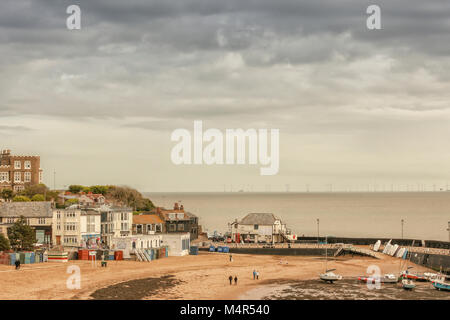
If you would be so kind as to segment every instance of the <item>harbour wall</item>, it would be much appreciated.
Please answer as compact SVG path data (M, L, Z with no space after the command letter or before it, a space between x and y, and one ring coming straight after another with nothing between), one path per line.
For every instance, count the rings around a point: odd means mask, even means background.
M271 255L290 256L323 256L325 257L327 253L329 256L333 256L338 249L334 248L328 248L326 253L326 248L250 248L234 248L230 247L230 253L243 254ZM199 250L205 251L209 251L209 248L199 248Z
M415 247L423 247L443 249L450 249L450 242L432 240L410 239L383 238L360 238L338 237L330 237L324 238L326 237L298 237L295 243L317 243L317 239L321 242L326 242L332 244L339 243L343 243L357 245L368 245L375 244L379 240L383 243L388 242L390 239L392 244L397 244L400 246L412 246L413 242Z
M423 253L418 253L412 252L410 257L410 261L418 265L424 266L436 270L434 271L439 271L442 266L442 271L448 274L450 271L450 256L446 255L429 254Z

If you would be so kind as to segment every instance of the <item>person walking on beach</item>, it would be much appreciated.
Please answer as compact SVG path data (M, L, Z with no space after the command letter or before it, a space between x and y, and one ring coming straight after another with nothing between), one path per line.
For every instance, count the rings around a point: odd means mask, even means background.
M16 270L20 269L20 260L16 260L15 263L15 268Z
M238 279L236 275L234 278L235 285L237 285L237 283Z
M230 285L232 285L233 278L230 274L229 279Z
M233 260L232 255L231 253L229 257L231 263Z
M259 280L259 271L256 271L256 279Z
M257 279L256 278L256 270L253 270L253 280Z

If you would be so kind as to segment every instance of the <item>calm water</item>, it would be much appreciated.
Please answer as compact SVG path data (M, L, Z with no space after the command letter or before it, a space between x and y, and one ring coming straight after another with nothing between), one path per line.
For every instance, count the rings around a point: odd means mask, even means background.
M405 219L404 228L404 238L431 239L448 241L448 221L450 221L450 192L394 193L379 193L149 193L145 194L157 205L168 208L172 207L174 202L181 201L186 210L198 215L204 230L224 232L228 231L228 223L241 218L251 212L271 212L278 216L286 223L287 227L299 235L317 236L317 224L316 219L320 218L320 236L374 237L401 237L401 219Z

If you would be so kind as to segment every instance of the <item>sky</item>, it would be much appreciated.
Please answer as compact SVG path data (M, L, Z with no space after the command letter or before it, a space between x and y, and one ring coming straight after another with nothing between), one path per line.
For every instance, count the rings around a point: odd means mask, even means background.
M343 190L347 191L426 190L445 188L450 179L450 2L446 0L351 1L255 0L130 0L75 1L71 0L2 0L0 6L0 148L10 148L15 154L40 154L45 184L61 188L74 184L107 184L128 185L147 192L184 191L312 191ZM173 130L184 128L192 132L194 120L202 120L204 128L231 129L279 129L280 159L278 175L260 176L259 165L175 165L169 156L176 143L170 140ZM81 30L67 30L67 7L73 3L81 7ZM381 30L368 30L366 9L372 3L381 7Z

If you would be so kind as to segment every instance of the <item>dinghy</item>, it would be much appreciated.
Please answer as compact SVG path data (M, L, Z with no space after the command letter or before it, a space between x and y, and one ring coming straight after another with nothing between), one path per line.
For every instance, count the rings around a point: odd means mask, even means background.
M402 285L403 289L407 290L411 290L415 288L416 285L415 284L413 280L409 279L402 279Z
M341 280L343 276L335 274L333 271L337 269L329 269L331 270L326 270L326 272L322 274L320 274L320 279L326 282L328 282L332 283L335 281Z

